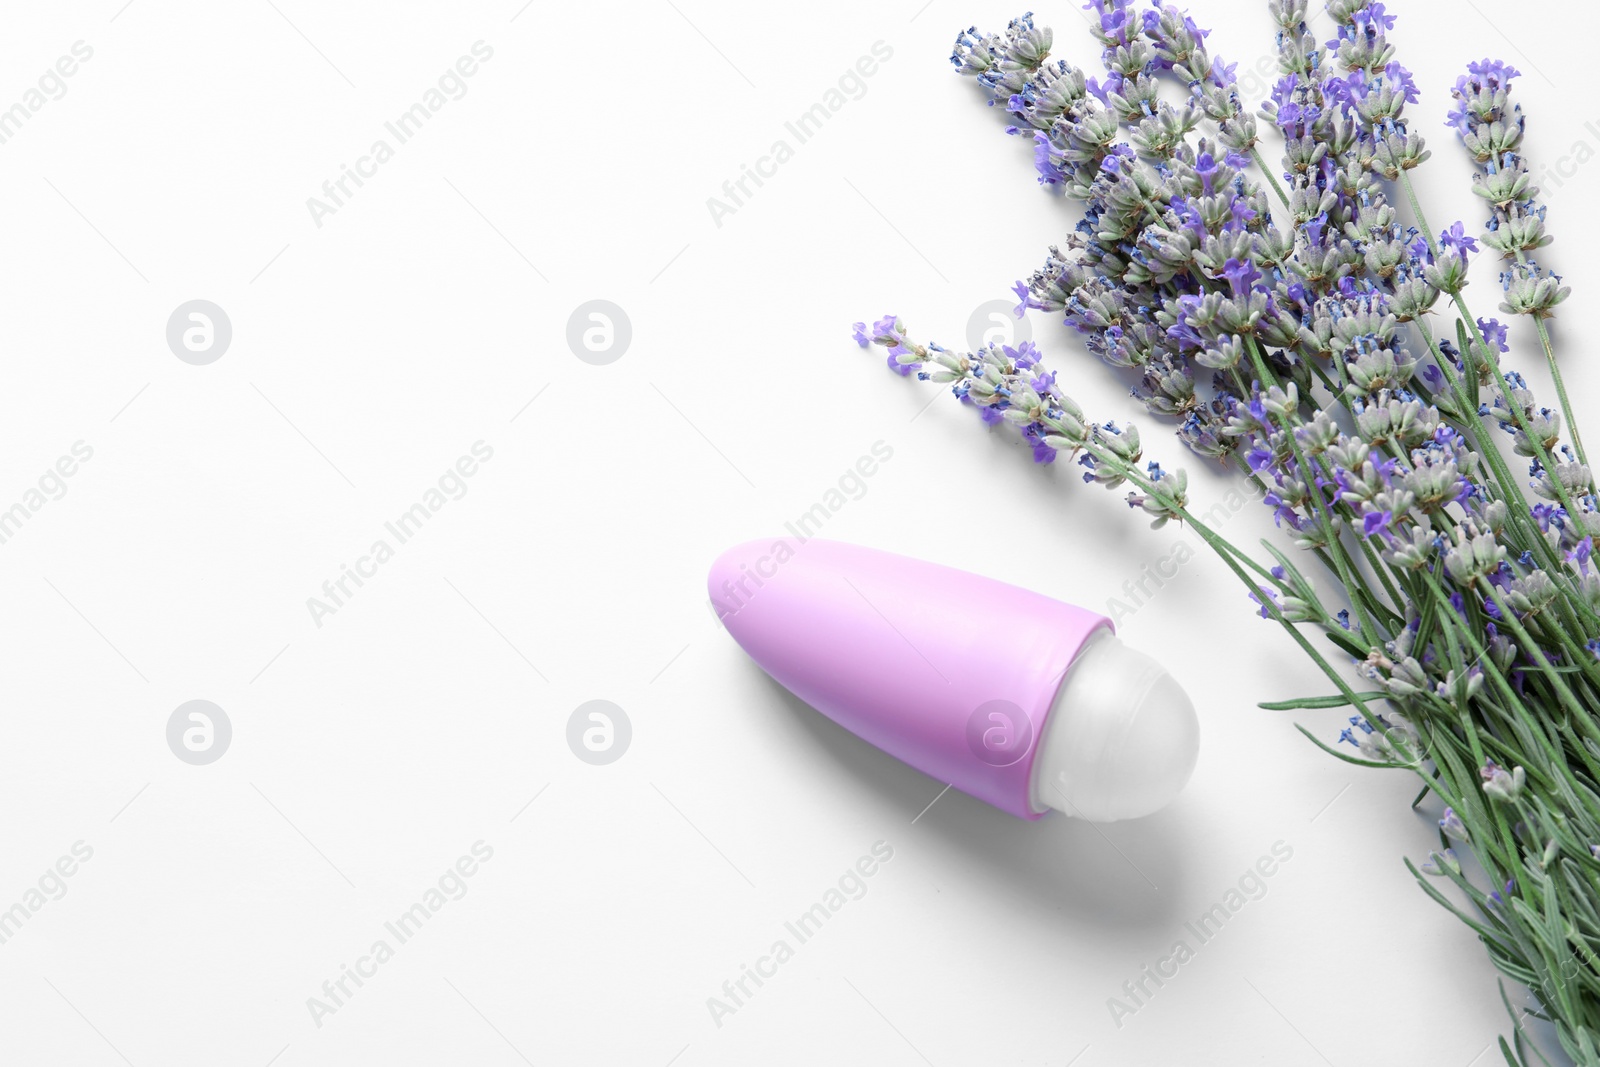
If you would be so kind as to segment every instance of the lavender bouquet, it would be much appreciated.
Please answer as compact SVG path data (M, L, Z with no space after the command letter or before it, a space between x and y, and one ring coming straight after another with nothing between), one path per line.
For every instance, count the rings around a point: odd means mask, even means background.
M1104 77L1049 58L1053 35L1024 14L1000 34L961 32L951 61L1013 118L1007 132L1030 139L1039 180L1083 204L1083 219L1018 291L1019 309L1061 314L1100 359L1137 377L1134 394L1190 448L1253 481L1292 546L1263 542L1269 560L1244 551L1190 513L1185 473L1144 462L1136 428L1091 420L1060 388L1032 343L961 354L913 340L894 315L855 329L858 343L886 345L895 372L943 383L987 423L1012 423L1042 463L1065 456L1161 524L1187 522L1246 587L1261 616L1277 622L1324 673L1337 695L1263 706L1283 710L1349 706L1351 726L1332 744L1301 728L1320 748L1353 764L1415 772L1440 809L1440 846L1421 867L1406 864L1426 892L1478 934L1500 972L1530 989L1574 1062L1600 1066L1600 563L1591 560L1600 509L1547 327L1569 290L1534 257L1552 241L1520 148L1525 120L1508 95L1518 71L1498 61L1473 62L1453 87L1452 126L1475 166L1473 189L1490 211L1485 232L1472 236L1461 221L1437 231L1426 221L1409 173L1431 155L1403 114L1419 90L1386 38L1396 19L1374 0L1330 0L1336 38L1321 43L1307 26L1307 0L1271 0L1281 77L1258 115L1284 139L1282 180L1263 162L1257 118L1241 99L1231 66L1205 49L1206 32L1170 5L1135 11L1131 0L1091 0ZM1471 257L1492 253L1502 259L1500 313L1527 318L1554 383L1560 412L1540 405L1508 363L1511 329L1474 313L1465 294ZM1512 1065L1537 1055L1514 1012L1513 1036L1499 1045ZM1328 642L1355 665L1355 682L1323 655Z

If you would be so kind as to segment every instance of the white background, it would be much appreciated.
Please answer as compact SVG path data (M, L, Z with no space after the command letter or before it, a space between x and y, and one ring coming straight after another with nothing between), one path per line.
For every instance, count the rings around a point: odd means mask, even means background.
M0 951L0 1060L21 1064L879 1064L1483 1064L1505 1021L1491 967L1475 939L1416 889L1400 858L1425 858L1437 812L1410 812L1413 781L1336 763L1255 702L1324 691L1312 669L1207 556L1196 556L1121 629L1127 642L1161 655L1197 701L1205 731L1199 771L1171 810L1135 824L1020 823L942 786L857 742L782 692L714 624L703 575L722 547L782 531L880 439L895 452L825 533L968 568L1097 608L1188 534L1157 531L1067 467L1036 469L1015 444L929 392L849 343L849 322L894 310L919 334L961 344L971 312L1034 268L1072 214L1034 184L1030 153L945 61L958 26L999 29L1016 10L984 0L770 7L678 0L623 5L203 3L99 1L8 11L0 41L0 108L83 39L94 56L0 151L4 200L0 508L12 505L79 439L95 454L0 550L5 627L0 908L11 906L80 839L94 854ZM1437 155L1421 173L1436 227L1483 216L1442 116L1464 61L1492 53L1520 65L1532 157L1572 175L1546 187L1557 244L1546 258L1576 289L1556 328L1580 407L1600 382L1581 350L1600 277L1580 268L1600 138L1577 94L1600 18L1581 5L1397 0L1394 40L1426 93L1411 115ZM719 1028L707 1003L878 840L895 850L867 888ZM1280 839L1294 857L1145 1007L1116 1026L1106 1004ZM320 629L305 606L480 439L494 459ZM495 852L454 900L319 1027L306 1005L479 839ZM424 129L319 228L305 206L480 39L495 53ZM1153 457L1190 468L1202 510L1223 490L1056 322L1032 323L1073 394L1101 418L1138 419ZM881 39L894 55L810 142L718 227L706 205ZM1196 16L1260 100L1248 69L1273 49L1264 4L1197 4ZM180 363L164 340L172 309L200 297L227 310L234 341L211 366ZM191 767L166 747L168 715L197 697L225 708L235 735L218 763ZM564 740L573 708L601 697L627 710L634 740L619 762L587 766ZM590 298L625 308L632 345L608 366L581 363L566 345L567 316ZM1057 27L1057 52L1096 69L1076 6L1039 12ZM1246 541L1271 529L1253 507L1225 528ZM1486 261L1469 297L1491 315L1497 287ZM1299 716L1332 741L1340 714Z

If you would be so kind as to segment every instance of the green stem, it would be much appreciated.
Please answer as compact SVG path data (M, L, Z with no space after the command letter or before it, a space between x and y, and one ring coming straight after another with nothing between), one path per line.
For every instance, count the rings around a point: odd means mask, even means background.
M1251 157L1261 171L1283 205L1288 210L1291 206L1290 201L1277 180L1275 176L1267 166L1258 149L1253 145L1250 150Z
M1587 464L1586 455L1555 355L1551 339L1544 317L1534 314L1534 319L1546 357L1547 363L1558 397L1561 409L1578 458L1581 463Z
M1367 560L1370 568L1379 580L1394 607L1389 613L1398 619L1398 613L1402 611L1406 602L1390 578L1387 567L1365 538L1357 538L1357 542Z
M1364 698L1352 688L1309 641L1296 625L1286 618L1271 597L1263 597L1263 608L1273 620L1278 622L1330 680L1348 703L1356 707L1367 721L1376 725L1379 717L1367 704ZM1218 548L1213 539L1220 540L1206 527L1185 513L1185 519L1218 554L1241 582L1256 592L1254 585L1239 563L1232 556Z

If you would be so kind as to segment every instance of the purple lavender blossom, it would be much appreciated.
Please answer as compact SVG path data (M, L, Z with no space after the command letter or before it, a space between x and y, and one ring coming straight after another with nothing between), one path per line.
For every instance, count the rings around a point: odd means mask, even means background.
M1065 173L1058 164L1059 157L1051 144L1048 136L1042 132L1036 132L1034 136L1035 144L1035 165L1038 172L1038 180L1041 185L1060 185L1065 179Z
M1257 593L1248 594L1250 600L1258 605L1257 615L1265 620L1273 617L1272 612L1269 608L1268 601L1270 601L1271 606L1281 611L1281 599L1277 591L1265 586L1260 586Z
M1368 512L1362 518L1362 532L1363 536L1370 539L1377 535L1390 535L1394 517L1392 512L1386 510Z
M1404 97L1405 101L1413 103L1419 99L1419 93L1418 88L1410 72L1397 62L1392 62L1385 67L1385 74L1390 86Z
M1442 250L1457 253L1466 261L1468 253L1474 253L1478 252L1478 246L1474 238L1466 234L1464 224L1458 220L1439 234L1439 245Z
M1493 345L1501 354L1509 351L1508 337L1509 333L1508 328L1497 320L1492 318L1488 319L1478 318L1477 323L1481 336L1488 343Z

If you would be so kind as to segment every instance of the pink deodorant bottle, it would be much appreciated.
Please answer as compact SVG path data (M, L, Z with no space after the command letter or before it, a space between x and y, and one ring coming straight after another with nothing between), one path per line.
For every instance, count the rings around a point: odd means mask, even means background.
M713 563L708 582L712 604L727 630L764 670L798 697L856 735L936 778L1018 817L1037 820L1050 808L1094 822L1147 816L1180 793L1196 765L1199 733L1196 712L1186 694L1154 659L1121 643L1108 618L1018 587L943 566L836 541L785 539L744 543L727 551Z

